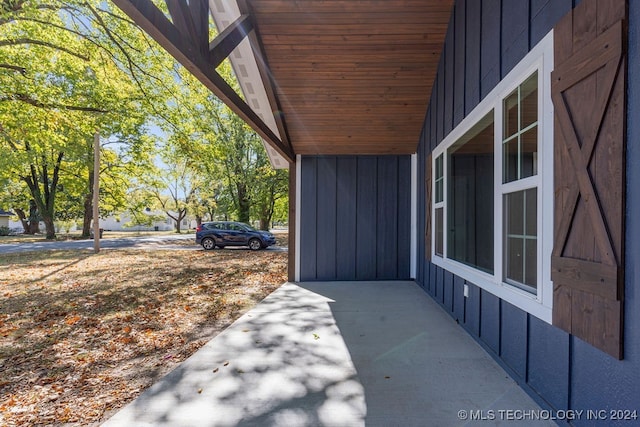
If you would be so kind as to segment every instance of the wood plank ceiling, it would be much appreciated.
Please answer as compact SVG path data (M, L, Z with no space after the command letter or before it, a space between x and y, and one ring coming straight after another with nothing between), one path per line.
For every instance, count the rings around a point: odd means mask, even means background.
M416 150L451 12L453 0L241 0L239 4L241 11L250 15L261 44L290 140L295 154L412 154Z

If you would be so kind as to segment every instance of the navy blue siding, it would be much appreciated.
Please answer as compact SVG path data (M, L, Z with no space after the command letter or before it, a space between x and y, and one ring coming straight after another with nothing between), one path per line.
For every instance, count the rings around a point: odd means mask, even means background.
M343 280L408 279L410 275L410 227L411 173L410 156L303 156L301 162L301 201L300 248L300 279L304 281L323 280Z
M446 310L453 313L453 297L454 275L449 271L444 270L444 274L443 295L443 303Z
M457 276L454 276L453 291L453 315L454 319L460 323L464 322L465 299L464 294L464 288L465 280Z
M453 110L455 86L454 84L455 80L455 47L454 43L455 19L455 14L452 14L445 40L445 44L443 49L444 61L444 100L443 135L446 136L453 128Z
M437 87L437 108L435 111L437 124L436 133L437 140L432 142L433 148L437 142L442 140L446 134L444 133L445 113L445 63L446 51L443 51L441 57L438 68L438 73L434 87Z
M480 102L480 67L481 61L480 57L481 19L465 19L466 23L465 34L465 77L464 81L465 93L465 115L471 112L476 105ZM480 16L482 2L478 1L466 1L466 12L469 16L474 17Z
M427 135L426 133L427 139L425 142L425 146L429 148L425 150L425 157L436 147L438 139L438 130L440 127L438 120L439 115L433 108L429 108L429 115L431 119L430 124L429 132ZM438 92L439 94L439 90L438 79L434 83L432 91L431 99L430 101L434 107L438 105L439 99Z
M501 328L501 357L510 368L522 379L526 379L527 359L527 341L528 337L527 328L527 313L504 301L501 301L501 324L510 326Z
M356 255L357 251L356 242L356 211L357 159L353 157L338 157L337 162L337 204L336 211L338 220L336 226L336 234L341 243L336 249L336 268L343 280L356 280Z
M531 16L530 43L531 47L535 46L553 27L559 19L572 9L572 0L531 0Z
M469 297L465 299L465 314L464 327L474 336L479 338L480 332L480 311L481 289L472 283L467 282L469 289Z
M440 304L444 304L444 288L445 284L444 273L445 270L438 266L436 268L436 282L435 295L436 299Z
M454 39L454 71L453 75L454 79L453 118L453 126L455 127L464 118L465 112L465 95L464 91L465 87L465 50L466 42L465 38L466 28L466 0L457 0L454 11L455 28Z
M417 252L416 279L419 283L423 284L425 280L425 261L426 257L425 250L425 246L419 237L417 240ZM426 196L425 191L417 191L417 205L418 209L417 218L417 225L418 229L423 230L425 229L425 212L424 207L426 203ZM417 153L417 165L425 165L425 136L429 131L430 121L429 112L425 121L427 128L422 131ZM425 179L425 167L417 167L417 183L423 183ZM412 233L410 229L408 233Z
M568 408L569 392L569 334L544 322L533 316L529 316L528 357L528 384L548 401L553 408Z
M481 289L480 319L480 337L485 344L495 353L499 353L500 347L500 299L493 295Z
M427 287L428 291L431 295L435 297L436 295L436 285L438 282L437 271L438 267L431 263L428 263L430 269L429 270L429 282L427 283Z
M393 279L397 277L398 244L397 240L398 224L397 211L398 201L397 197L398 183L397 177L398 171L398 163L396 157L381 157L378 161L378 178L377 209L379 221L377 223L377 265L376 279Z
M396 191L397 199L397 236L396 240L397 252L397 273L410 271L411 261L411 254L410 245L405 243L409 243L411 239L411 221L400 221L406 214L411 212L411 191ZM406 172L411 172L411 158L408 156L402 156L397 158L398 172L398 181L397 188L402 189L411 189L411 174Z
M481 70L480 78L481 100L497 85L500 80L501 64L500 60L501 38L501 0L483 0L481 8ZM475 78L471 75L470 78Z
M527 1L517 0L502 0L502 29L501 52L501 77L506 76L511 69L524 57L529 50L529 6Z
M317 160L317 191L318 199L316 225L317 223L316 254L317 270L316 279L321 280L336 280L336 240L337 236L336 231L336 159L331 157L319 157Z
M576 338L480 289L476 286L432 264L428 258L424 260L422 285L473 336L488 349L497 360L506 367L531 395L549 408L582 410L637 409L640 401L640 238L640 156L640 120L630 119L640 116L640 75L634 71L640 69L640 2L629 1L628 110L627 131L627 205L625 279L624 360L618 361ZM445 47L434 86L424 129L424 146L418 150L425 159L448 133L447 120L449 105L453 105L453 117L457 124L460 99L460 73L464 73L464 110L467 115L522 58L580 0L467 0L458 2L452 25L465 27L450 30ZM616 423L609 419L597 423L583 418L572 425L631 425L627 422ZM459 59L461 36L466 40L464 60ZM457 82L452 90L446 85L446 79L453 79ZM418 236L424 236L424 221L419 223ZM469 287L468 299L461 296L466 283ZM420 179L419 193L424 191L424 179ZM419 206L419 215L425 216L425 206ZM455 70L447 65L453 56ZM451 300L445 291L452 288ZM419 169L424 168L424 162L419 162Z
M356 279L361 280L371 279L376 277L376 233L377 211L376 207L377 199L377 159L374 157L363 157L357 159L357 168L358 172L357 187L357 212L356 227L357 231L356 242L357 246L356 251Z
M299 248L304 255L300 257L300 279L303 281L316 279L316 261L317 229L316 225L317 211L317 197L306 197L303 195L317 194L317 159L313 157L305 157L301 159L301 193L304 197L301 197L300 206L301 212L305 213L304 221L300 222L300 241L305 243L304 250Z

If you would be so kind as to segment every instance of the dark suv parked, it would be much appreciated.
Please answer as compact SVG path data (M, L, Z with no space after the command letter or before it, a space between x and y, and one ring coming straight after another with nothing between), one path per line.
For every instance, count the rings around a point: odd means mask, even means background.
M196 230L196 243L202 245L205 250L210 250L216 247L223 248L226 246L247 246L252 250L258 250L275 244L276 240L272 233L265 231L259 231L244 223L238 222L219 221L202 223Z

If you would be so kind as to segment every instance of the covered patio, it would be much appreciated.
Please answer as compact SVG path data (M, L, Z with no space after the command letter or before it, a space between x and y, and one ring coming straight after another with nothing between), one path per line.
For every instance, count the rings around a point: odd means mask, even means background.
M632 177L638 154L626 137L638 133L632 118L639 101L629 71L636 62L638 10L627 0L505 1L421 0L112 0L262 137L274 168L289 168L289 282L180 368L115 417L112 423L205 425L462 425L478 421L458 418L458 411L538 408L510 376L544 407L561 412L613 408L636 410L638 398L638 343L636 255L635 221L638 204ZM451 154L467 144L483 117L489 117L493 131L487 150L487 189L472 185L481 175L469 164L452 175ZM227 57L231 62L243 94L237 94L215 69ZM469 244L473 231L466 221L481 218L473 227L490 231L484 246ZM526 94L535 93L535 121L523 123ZM454 179L469 183L466 197L450 200ZM517 218L530 218L527 235L507 231ZM519 159L517 178L507 173L509 155ZM494 254L486 265L461 254ZM534 203L512 204L505 202L526 193ZM523 277L510 277L505 265L516 265ZM502 137L507 128L520 148L508 149L512 136ZM522 175L524 157L533 167ZM483 421L496 424L513 421L499 418ZM575 419L576 426L592 421Z
M378 281L374 282L321 282L297 284L287 283L217 336L190 358L105 423L105 427L128 426L426 426L474 425L479 422L489 425L501 425L517 420L519 425L554 425L552 421L534 419L552 414L541 409L474 340L421 289L412 281Z

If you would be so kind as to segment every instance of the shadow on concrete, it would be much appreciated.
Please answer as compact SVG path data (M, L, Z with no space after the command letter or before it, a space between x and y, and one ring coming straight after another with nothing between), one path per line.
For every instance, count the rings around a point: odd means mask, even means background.
M110 426L388 426L465 425L468 421L457 416L460 410L540 409L476 343L413 282L334 282L284 285L104 424Z

